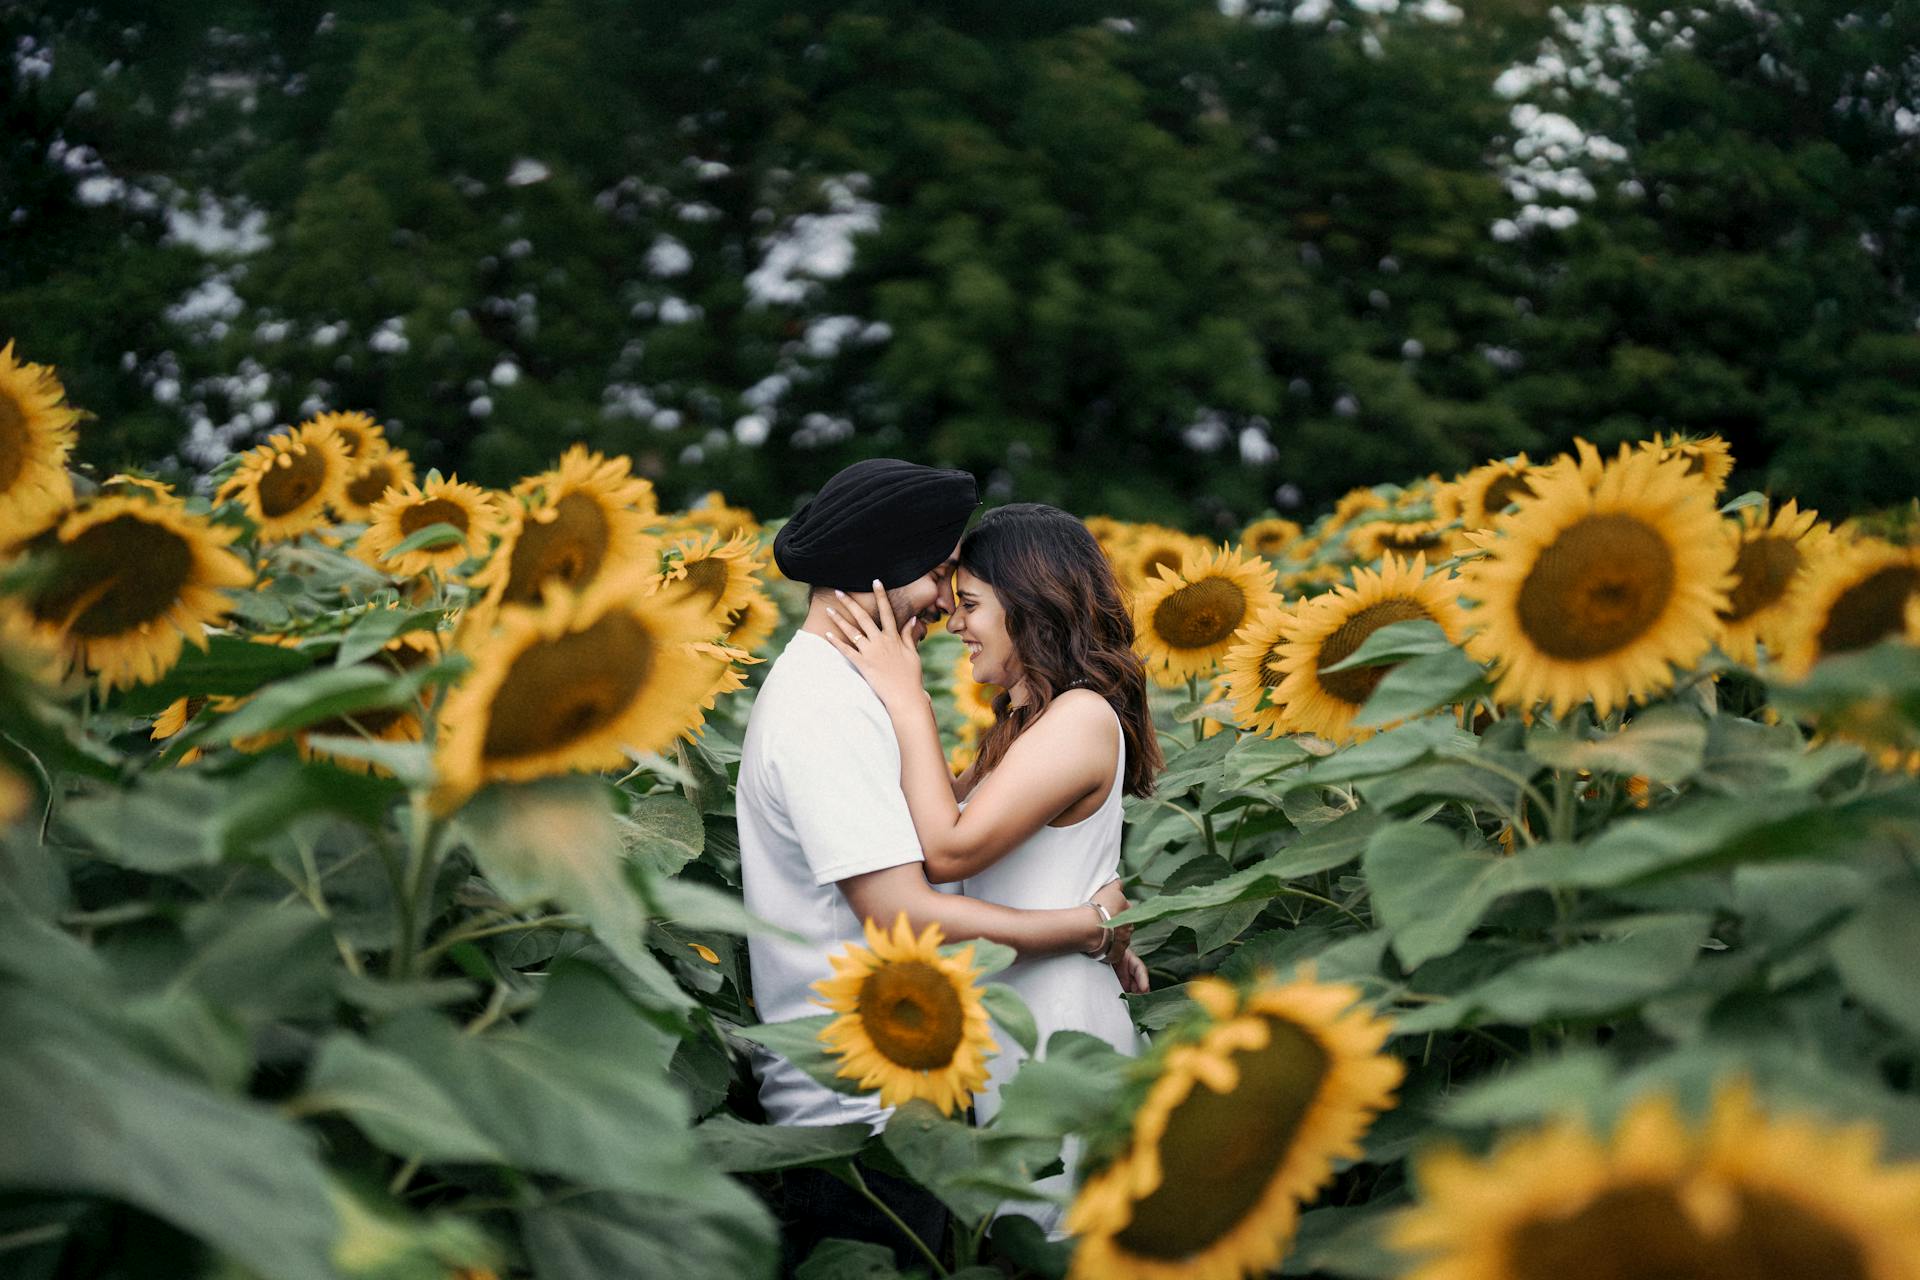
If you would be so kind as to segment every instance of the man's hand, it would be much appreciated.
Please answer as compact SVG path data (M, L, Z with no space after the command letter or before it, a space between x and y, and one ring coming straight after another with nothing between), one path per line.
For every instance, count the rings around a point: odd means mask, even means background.
M1118 916L1131 905L1120 888L1120 881L1116 878L1105 885L1094 894L1092 901L1105 908L1110 916ZM1114 936L1108 955L1109 963L1121 952L1128 948L1133 930L1131 925L1122 925L1111 930Z

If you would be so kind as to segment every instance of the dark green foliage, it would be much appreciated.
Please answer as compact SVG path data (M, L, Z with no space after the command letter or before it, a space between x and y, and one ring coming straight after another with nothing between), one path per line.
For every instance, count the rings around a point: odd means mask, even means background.
M0 17L0 326L93 412L82 453L101 468L160 461L189 470L315 407L375 409L417 460L499 484L539 467L573 439L631 455L674 505L715 487L771 517L852 457L887 451L974 469L991 493L1226 532L1292 488L1309 507L1380 476L1454 472L1493 455L1682 430L1726 435L1748 481L1838 512L1887 504L1916 489L1920 356L1909 280L1916 258L1915 12L1895 3L1572 7L1552 18L1533 3L1476 6L1453 22L1334 0L1272 0L1230 17L1208 0L1144 0L1121 13L1088 4L841 2L618 5L609 0L10 5ZM251 252L208 258L169 219L206 195L263 219ZM853 251L818 277L766 268L811 232ZM1566 122L1557 150L1521 117L1537 109Z

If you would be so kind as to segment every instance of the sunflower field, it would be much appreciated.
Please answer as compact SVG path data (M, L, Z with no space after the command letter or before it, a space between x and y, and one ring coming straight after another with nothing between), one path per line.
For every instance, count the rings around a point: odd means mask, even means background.
M0 1275L252 1278L731 1276L1345 1277L1413 1280L1904 1279L1920 1276L1920 993L1907 962L1920 928L1920 563L1906 511L1841 521L1722 487L1733 461L1717 439L1666 439L1353 491L1310 528L1269 518L1224 546L1172 529L1087 517L1132 598L1169 758L1154 797L1127 801L1126 920L1155 989L1127 1000L1150 1045L1137 1060L1070 1031L1038 1045L1032 1016L995 977L1012 953L882 921L837 955L816 1018L760 1024L747 977L745 939L780 928L742 909L732 784L754 683L805 607L769 564L766 528L719 495L670 511L626 460L575 449L503 492L416 468L367 413L325 413L235 457L192 493L131 473L95 481L67 469L80 418L51 370L0 351L0 1132ZM950 1207L954 1230L899 1264L885 1248L832 1238L800 1251L782 1181L796 1169L912 1178ZM836 1088L896 1104L883 1131L766 1125L746 1062L758 1043ZM957 768L994 716L956 641L932 636L927 670ZM1079 1152L1064 1241L997 1209L1060 1164ZM989 1123L969 1124L968 1103L993 1053L1026 1055Z

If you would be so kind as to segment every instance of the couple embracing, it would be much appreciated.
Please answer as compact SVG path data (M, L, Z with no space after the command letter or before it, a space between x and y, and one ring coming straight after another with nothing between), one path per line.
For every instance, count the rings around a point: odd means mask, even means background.
M1126 906L1118 881L1123 796L1149 794L1160 759L1130 617L1111 567L1083 523L1059 509L1029 503L998 508L966 530L979 501L971 475L876 458L838 472L779 532L773 554L782 574L811 588L807 618L772 666L748 720L737 798L746 907L806 940L753 938L749 955L758 1014L769 1023L819 1013L811 984L832 976L828 955L903 913L916 932L936 922L950 942L981 938L1013 946L1020 960L997 977L1024 997L1044 1040L1058 1029L1088 1032L1131 1054L1137 1042L1121 993L1147 989L1146 969L1107 920ZM1003 688L974 764L956 779L947 768L917 646L941 617L970 651L975 679ZM885 1215L824 1172L801 1169L787 1179L790 1248L837 1236L898 1245ZM771 1122L801 1126L884 1121L875 1101L833 1093L772 1053L755 1052L761 1100ZM899 1219L936 1248L945 1228L945 1210L918 1186L869 1173L869 1186ZM997 1112L999 1090L1025 1056L1004 1043L974 1109L983 1124ZM1057 1233L1058 1211L1021 1207ZM1041 1185L1065 1190L1063 1175Z

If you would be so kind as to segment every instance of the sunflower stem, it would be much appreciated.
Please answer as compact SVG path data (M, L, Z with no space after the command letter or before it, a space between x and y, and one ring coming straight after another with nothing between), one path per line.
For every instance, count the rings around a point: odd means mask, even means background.
M1571 842L1574 834L1576 779L1572 771L1558 768L1555 772L1553 805L1550 811L1550 839L1556 843Z
M1189 705L1198 704L1199 700L1199 678L1195 675L1189 675L1187 679L1188 701ZM1193 720L1193 742L1196 747L1204 741L1205 719L1204 717Z
M857 1166L850 1162L846 1166L846 1174L852 1186L898 1230L906 1237L933 1268L937 1276L948 1277L951 1273L939 1260L921 1237L916 1233L878 1196L871 1190L860 1174Z
M675 743L676 759L684 776L682 784L683 794L697 814L704 813L702 790L690 762L684 740L677 739Z
M409 811L407 868L402 897L402 933L394 968L401 979L415 977L415 967L419 958L427 907L438 859L434 856L441 824L431 814L426 791L414 791Z

